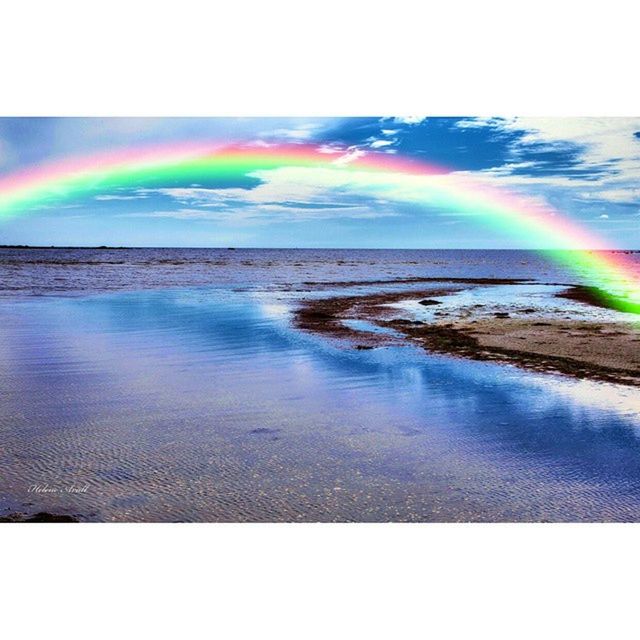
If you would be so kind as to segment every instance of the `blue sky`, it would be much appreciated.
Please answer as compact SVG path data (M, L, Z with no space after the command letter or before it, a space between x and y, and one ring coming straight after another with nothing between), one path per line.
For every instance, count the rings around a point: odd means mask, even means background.
M494 184L547 204L576 219L620 248L640 248L640 118L471 118L369 117L365 118L85 118L0 118L0 174L54 159L133 145L186 141L311 144L321 148L341 149L341 153L398 154L446 166L451 172ZM388 200L323 182L313 176L275 171L224 183L170 184L155 189L103 192L59 205L52 204L0 223L0 244L158 246L472 248L516 248L528 246L520 239L501 235L467 214L412 202Z

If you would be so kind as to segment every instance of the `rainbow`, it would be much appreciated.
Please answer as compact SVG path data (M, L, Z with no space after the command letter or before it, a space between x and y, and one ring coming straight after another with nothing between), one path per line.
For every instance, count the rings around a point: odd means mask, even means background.
M436 165L383 152L351 153L343 149L320 148L297 144L279 145L222 145L186 142L177 144L146 146L64 159L0 175L0 220L34 212L46 205L61 203L108 190L155 188L206 182L213 179L259 176L271 171L298 171L297 175L318 176L393 200L423 202L443 210L460 212L526 242L549 247L544 253L577 275L599 295L603 304L628 312L640 313L640 276L637 265L624 252L618 251L582 225L544 203Z

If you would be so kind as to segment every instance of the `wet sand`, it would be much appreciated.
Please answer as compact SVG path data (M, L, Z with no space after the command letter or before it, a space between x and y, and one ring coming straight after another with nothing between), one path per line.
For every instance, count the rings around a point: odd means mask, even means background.
M39 512L30 516L21 512L17 512L4 516L0 516L0 523L76 523L80 520L74 516L58 514L53 514L46 512Z
M398 291L304 301L295 314L295 323L301 329L320 333L339 339L360 349L366 349L408 341L434 353L444 353L476 360L500 361L535 370L640 387L640 336L635 322L586 320L568 311L550 318L548 311L531 301L513 311L498 305L464 305L444 311L435 311L430 322L417 320L404 309L392 305L416 300L422 306L436 308L443 303L438 298L460 292L459 288L447 288L448 280L439 289ZM607 307L588 287L568 286L556 296L596 307ZM464 283L470 287L478 285L489 286L509 284L517 286L522 280L457 278L454 283ZM365 327L354 328L353 321L365 323ZM380 328L382 332L368 330L367 324Z

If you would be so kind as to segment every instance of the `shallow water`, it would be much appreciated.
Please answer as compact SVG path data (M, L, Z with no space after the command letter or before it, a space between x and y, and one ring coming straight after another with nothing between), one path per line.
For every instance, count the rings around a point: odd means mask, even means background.
M198 274L189 287L184 273L154 281L152 266L137 287L129 272L120 292L100 293L100 265L60 267L70 281L76 268L85 287L73 286L60 297L47 290L50 265L19 295L6 296L0 305L0 385L3 397L0 414L0 509L8 511L72 513L89 520L123 521L343 521L457 521L640 520L640 394L634 389L520 371L516 368L431 355L405 346L355 352L290 327L290 312L296 295L286 290L279 267L251 267L251 279L241 266L203 287ZM291 269L299 282L355 278L354 271L375 280L380 271L413 274L411 266L320 268L309 263ZM170 280L182 279L177 288L160 288ZM344 292L327 286L319 295ZM37 274L37 266L21 268Z
M443 296L434 295L432 299L440 303L434 306L424 306L417 300L408 300L386 305L410 312L411 317L424 322L430 322L437 319L438 313L452 312L457 316L471 314L476 318L493 316L497 312L507 312L511 318L527 318L532 306L535 307L536 317L545 317L551 319L569 318L584 321L615 323L638 323L639 318L637 314L593 306L559 297L557 294L567 291L568 286L553 284L524 283L515 285L472 286Z

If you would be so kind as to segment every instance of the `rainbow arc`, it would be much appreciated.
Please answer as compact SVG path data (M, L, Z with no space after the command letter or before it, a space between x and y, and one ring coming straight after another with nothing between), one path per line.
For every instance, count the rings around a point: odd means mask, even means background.
M592 286L605 304L623 311L640 313L640 275L637 264L624 252L619 251L583 225L544 203L436 165L393 154L374 152L358 155L325 153L315 147L295 144L266 146L244 145L222 145L186 142L177 144L147 146L60 160L0 175L0 219L35 213L45 204L65 203L85 196L120 189L158 188L259 175L276 170L320 171L338 181L345 181L353 189L383 194L388 198L427 204L438 208L470 215L475 220L515 237L525 246L546 246L545 254L578 276L584 284Z

